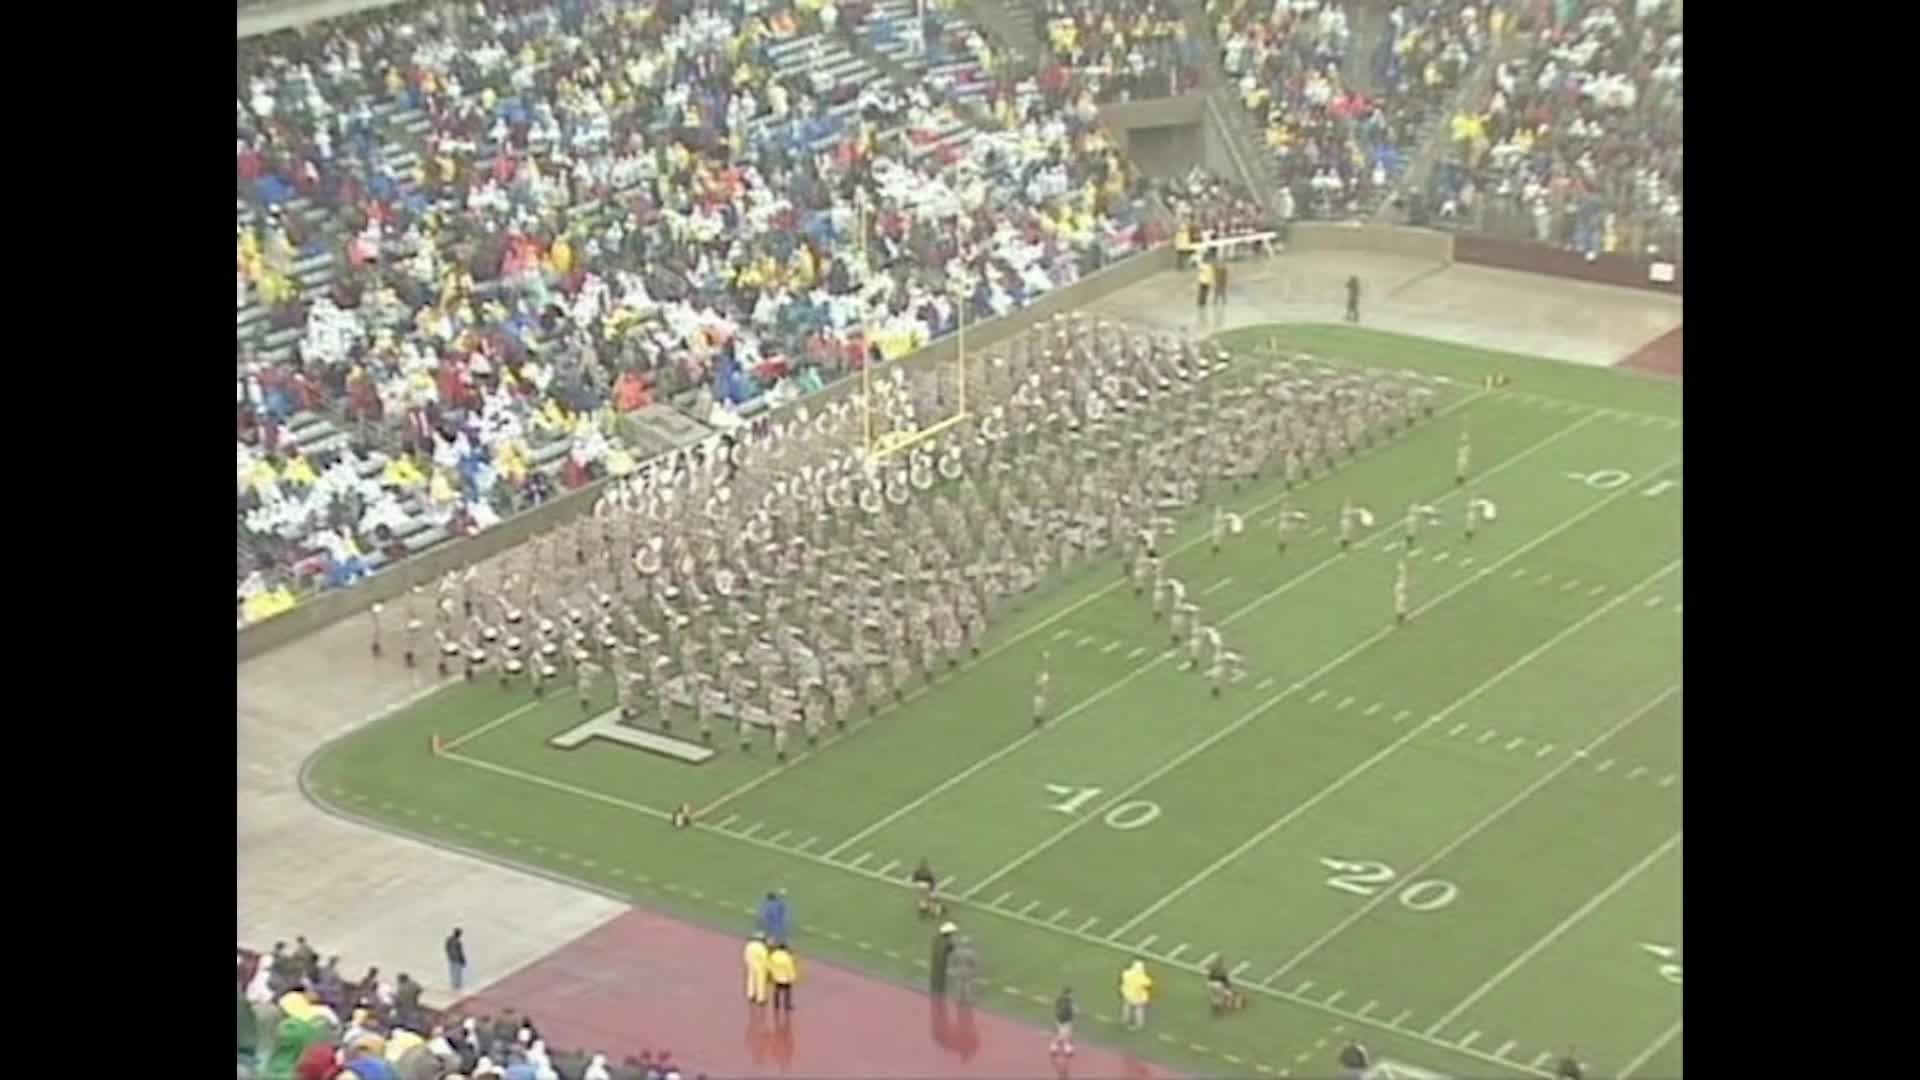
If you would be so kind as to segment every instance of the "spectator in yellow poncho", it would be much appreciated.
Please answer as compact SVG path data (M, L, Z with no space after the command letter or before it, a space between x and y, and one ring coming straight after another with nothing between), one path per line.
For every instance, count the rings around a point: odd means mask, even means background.
M1150 1001L1153 981L1146 971L1144 960L1136 960L1121 973L1120 990L1123 1001L1123 1022L1133 1031L1145 1027L1147 1010Z
M390 460L383 472L382 480L383 484L405 490L413 490L425 483L425 477L410 456L403 455Z

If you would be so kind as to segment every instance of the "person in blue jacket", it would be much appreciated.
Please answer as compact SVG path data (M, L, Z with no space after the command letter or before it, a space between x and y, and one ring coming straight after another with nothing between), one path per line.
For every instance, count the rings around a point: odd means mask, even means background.
M768 892L760 907L758 921L758 929L767 936L769 940L782 941L788 940L789 908L782 889Z

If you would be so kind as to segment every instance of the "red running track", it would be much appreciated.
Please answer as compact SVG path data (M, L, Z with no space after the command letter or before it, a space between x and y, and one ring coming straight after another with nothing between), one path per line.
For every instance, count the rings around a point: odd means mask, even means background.
M949 1003L798 954L801 969L793 1013L776 1021L769 1011L745 1003L742 940L647 912L632 910L461 1003L457 1012L485 1014L509 1011L533 1017L550 1045L606 1054L614 1063L643 1051L668 1052L688 1075L737 1076L781 1075L827 1078L1027 1080L1050 1076L1172 1080L1174 1074L1131 1057L1082 1045L1066 1070L1057 1068L1047 1055L1050 1032L982 1010Z

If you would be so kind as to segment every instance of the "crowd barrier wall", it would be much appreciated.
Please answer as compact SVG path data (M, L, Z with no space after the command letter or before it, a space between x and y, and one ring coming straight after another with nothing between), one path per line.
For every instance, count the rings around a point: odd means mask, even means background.
M238 630L237 655L240 661L261 655L403 593L413 583L434 581L448 572L491 558L546 531L590 513L606 480L600 480L510 518L472 538L439 544L377 573L350 588L321 593L284 612ZM1028 308L969 327L966 336L968 351L990 348L1053 316L1087 306L1100 297L1176 267L1175 255L1170 244L1163 244L1043 296ZM959 339L952 334L895 362L914 367L952 363L958 354ZM854 391L858 379L843 379L813 395L780 407L786 409L802 403L814 409Z
M1599 253L1590 261L1580 254L1533 241L1527 241L1461 232L1453 240L1454 260L1463 263L1562 277L1597 283L1658 291L1679 295L1683 294L1683 263L1667 262L1653 258L1615 253Z

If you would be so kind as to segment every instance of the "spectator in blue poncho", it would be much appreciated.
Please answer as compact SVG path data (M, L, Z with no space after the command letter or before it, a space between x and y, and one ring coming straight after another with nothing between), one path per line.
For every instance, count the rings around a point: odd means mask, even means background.
M782 889L768 892L760 907L758 918L758 929L771 940L780 941L788 940L789 908Z

